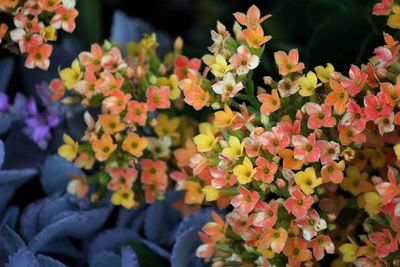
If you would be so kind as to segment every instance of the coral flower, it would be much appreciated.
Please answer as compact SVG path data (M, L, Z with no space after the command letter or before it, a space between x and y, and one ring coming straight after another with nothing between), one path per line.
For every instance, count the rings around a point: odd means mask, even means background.
M151 180L155 180L154 179L159 177L163 179L167 179L166 171L167 167L167 166L165 162L160 160L154 161L147 159L145 159L141 161L142 173L142 182L147 183L151 182Z
M70 161L74 160L77 154L79 146L77 142L72 139L69 135L65 134L63 136L64 143L66 143L59 147L58 152L59 155L69 161Z
M301 263L312 259L312 255L311 251L307 249L307 241L303 239L297 238L293 238L295 239L289 239L287 242L285 248L284 246L283 252L288 258L289 262L289 266L296 267L300 267Z
M378 193L381 195L383 203L386 204L391 203L392 199L400 195L400 185L397 181L392 168L390 166L388 169L387 177L388 175L389 182L382 182L376 185L375 187Z
M335 250L334 245L329 236L325 235L321 235L319 236L318 236L309 243L312 249L313 253L314 256L317 261L319 261L323 259L325 255L325 252L329 254L333 254Z
M163 86L159 87L153 86L149 86L146 93L147 99L148 108L151 112L157 109L166 109L170 107L170 102L168 98L170 91L170 87L168 86Z
M332 118L331 108L329 105L323 104L321 106L315 103L312 102L306 103L305 108L306 111L309 116L308 120L307 125L310 129L318 129L321 127L328 127L326 128L332 127L336 125L336 120L333 116Z
M127 113L124 119L127 123L136 123L142 126L144 126L146 122L147 118L148 107L147 103L135 101L130 101L128 104Z
M216 212L212 211L211 213L213 220L213 221L207 223L203 226L202 231L212 238L211 239L215 242L221 240L224 236L227 229L227 225Z
M367 81L368 75L367 71L361 71L357 66L353 65L352 65L349 71L349 73L350 79L345 78L340 80L341 85L348 90L348 91L351 96L354 96L360 92L363 88Z
M391 11L391 7L393 6L394 2L394 0L381 0L380 2L375 4L373 8L373 14L376 15L388 15Z
M288 75L288 74L300 71L304 69L304 63L299 62L299 57L298 50L296 49L291 49L287 55L284 51L278 51L274 53L274 55L275 61L278 66L279 70L279 74L283 76Z
M366 139L366 135L362 132L357 129L352 125L348 126L345 126L340 124L338 127L339 133L339 137L341 144L346 146L352 143L352 142L365 143Z
M186 181L184 184L184 188L186 191L184 201L187 204L202 204L204 200L205 196L205 194L202 190L201 186L198 182L192 181Z
M209 98L209 93L201 88L200 86L195 86L191 88L193 89L184 91L185 98L184 101L188 104L192 106L197 110L199 110L203 108L208 102Z
M118 133L119 132L125 129L125 124L120 121L120 117L119 115L115 115L103 114L99 116L99 121L105 133L112 134Z
M54 101L60 100L64 95L66 89L64 83L61 79L54 79L50 82L49 87L52 93L51 100Z
M109 134L105 133L104 133L101 138L102 139L96 139L92 141L92 147L95 153L96 160L103 161L107 160L110 155L114 152L118 145L113 143L113 140Z
M326 229L327 227L326 221L323 219L321 219L317 211L313 209L309 212L308 213L305 217L296 219L296 225L300 228L302 229L302 236L308 241L309 241L314 237L317 235L317 231L320 231Z
M300 190L294 189L291 193L291 197L290 197L285 201L284 206L288 212L292 214L297 218L302 218L306 216L308 210L312 205L314 201L312 196L303 194Z
M265 234L262 238L259 244L262 247L270 247L272 251L278 254L284 249L288 236L287 232L284 228L280 227L277 229L271 229L273 228L266 229Z
M121 88L125 78L121 77L116 78L112 73L108 72L103 72L100 74L100 78L98 83L96 86L96 90L100 93L105 96L109 96L114 90L118 90L121 89Z
M270 162L266 159L262 157L258 157L256 161L256 172L254 176L255 181L256 180L261 180L262 182L270 184L274 179L274 175L276 172L278 168L277 164L273 162Z
M237 50L237 54L234 54L229 60L229 61L234 67L236 71L239 76L244 75L245 75L251 70L255 69L259 64L259 60L258 56L254 55L251 55L250 51L246 46L242 45L240 46L239 46Z
M278 216L277 216L279 205L277 201L273 200L269 202L269 204L263 201L258 202L255 207L255 209L251 216L253 216L253 225L259 227L268 228L272 228L275 224L277 222Z
M41 69L46 70L48 69L50 63L49 58L52 52L53 47L47 44L43 44L37 47L33 47L28 50L28 56L25 62L25 66L28 68L34 68L35 66Z
M344 174L343 176L343 171L345 167L344 161L339 162L339 163L332 161L323 166L321 170L321 175L323 179L324 182L332 182L336 184L340 184L343 180Z
M295 148L294 149L294 154L295 158L301 160L311 162L315 162L319 160L320 156L320 150L317 144L316 138L315 134L311 134L307 138L301 135L296 135L292 136L292 142Z
M260 18L260 11L257 6L253 5L247 10L247 14L241 13L242 12L237 12L233 14L236 20L241 24L249 28L253 28L256 27L270 17L272 16L270 15L266 15Z
M124 141L122 145L123 150L133 155L133 156L138 157L142 156L143 152L143 150L147 147L148 143L147 139L144 137L140 137L138 134L134 133L130 133Z
M189 165L190 161L190 158L197 153L197 150L195 145L191 139L187 139L185 143L185 146L175 150L174 153L174 157L176 158L177 162L177 166L181 168Z
M302 171L298 172L295 174L294 179L296 183L301 189L305 194L309 195L314 193L314 188L322 184L322 178L317 178L315 173L315 169L313 167L309 167Z
M340 123L346 126L350 126L351 125L360 131L364 130L367 120L364 109L359 106L355 101L350 101L347 105L347 109L345 114L344 114Z
M260 25L256 25L255 28L250 28L243 30L243 35L245 36L247 44L251 47L254 48L258 49L267 42L272 39L272 37L268 35L269 36L264 36L264 32L262 27Z
M88 98L92 98L96 93L97 95L96 87L97 81L98 81L96 76L94 73L86 71L84 74L83 79L76 82L73 86L75 90L84 96Z
M249 213L253 210L259 199L259 194L255 191L251 192L243 186L239 184L238 191L239 194L234 197L231 201L231 204L237 209L241 212L248 214Z
M247 157L245 157L242 164L240 164L234 167L233 172L233 173L237 178L238 182L241 184L246 184L251 182L252 178L256 172L256 171L253 167L253 165L249 158Z
M365 96L364 101L365 109L365 113L368 120L375 120L382 116L388 115L392 110L392 107L389 105L383 92L380 92L376 95L372 95L372 94Z
M92 72L96 72L100 70L101 68L101 60L103 56L103 51L101 47L97 44L92 44L91 47L91 51L89 52L81 52L79 55L79 60L85 67L86 71Z
M77 196L78 198L82 198L88 193L89 189L89 187L84 176L80 176L68 175L73 179L68 183L67 187L67 191L69 194Z
M390 106L395 106L400 100L400 78L398 78L395 85L390 84L392 83L385 82L380 84L380 88L381 90L385 95L387 102Z
M278 93L279 92L275 89L274 88L271 92L271 94L259 94L257 97L258 99L262 104L260 111L262 114L268 115L279 109L281 106L280 99Z
M194 58L189 60L186 56L180 55L178 55L175 60L174 65L174 72L177 76L179 80L186 78L189 71L189 69L199 71L201 66L201 60L197 58Z
M125 208L130 209L134 207L135 205L134 197L134 193L132 190L120 189L113 193L113 194L111 198L111 202L115 205L120 205L124 207Z
M61 28L67 32L73 32L76 26L75 21L75 19L78 15L78 11L75 9L71 8L67 8L63 6L58 6L55 12L56 13L51 20L51 26L55 28L55 29L59 29Z
M101 61L101 65L106 71L114 73L115 72L119 71L127 66L126 62L123 60L120 49L119 50L116 46L107 53L102 57Z
M347 104L349 98L349 94L347 90L342 86L341 87L340 83L334 80L330 80L330 87L332 88L332 92L328 94L325 100L325 103L329 105L334 107L334 111L338 114L343 114L346 108L346 104Z
M371 242L375 244L378 257L383 258L389 255L390 253L395 252L398 250L398 243L396 239L394 239L391 233L388 229L383 229L382 232L375 232L368 235L368 237L371 241Z
M329 142L325 140L321 140L317 142L317 145L320 150L321 154L320 158L321 164L325 165L326 164L335 160L338 160L340 151L340 145L337 143L333 141Z
M118 168L114 169L110 169L110 175L112 179L107 185L107 188L114 191L120 189L124 189L129 190L132 186L137 177L138 173L136 169L123 169Z
M130 93L126 94L124 93L120 90L114 90L111 94L111 95L104 99L102 103L102 108L104 113L105 110L114 115L120 114L123 110L124 111L131 97Z

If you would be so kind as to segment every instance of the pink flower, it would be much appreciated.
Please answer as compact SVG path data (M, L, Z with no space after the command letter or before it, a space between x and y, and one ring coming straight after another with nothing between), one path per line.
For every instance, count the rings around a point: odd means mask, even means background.
M344 177L343 172L345 166L339 162L339 163L333 161L328 163L321 168L321 175L325 183L326 182L332 182L336 184L340 184L343 180Z
M101 66L106 70L110 72L116 72L122 69L127 67L127 63L123 60L120 49L119 49L115 47L111 49L111 51L104 55L101 60Z
M159 87L153 86L149 86L146 93L147 99L148 108L151 112L157 109L165 109L170 107L170 102L168 98L170 91L170 87L168 86L163 86Z
M280 132L281 127L277 126L275 126L269 131L262 134L260 138L262 145L266 146L268 152L274 155L276 155L279 151L280 150L286 148L290 143L290 136L286 135L281 131Z
M391 11L391 7L393 6L394 2L394 0L381 0L381 2L375 4L373 8L373 14L376 15L388 15Z
M347 78L340 80L341 85L348 90L349 94L352 96L354 96L360 92L363 88L367 80L368 76L368 75L367 71L361 71L357 66L353 65L352 65L349 71L349 73L350 79Z
M267 228L272 228L275 224L278 218L277 215L278 210L279 206L278 204L279 203L274 200L272 200L269 204L263 201L258 202L255 207L254 211L251 215L252 219L253 218L252 222L254 226L258 227Z
M388 169L387 177L388 175L389 182L382 182L376 185L375 187L378 192L382 197L382 202L385 204L389 204L393 199L394 198L400 195L400 186L397 181L392 168L390 166Z
M50 63L49 58L52 52L53 47L52 46L47 44L43 44L43 45L37 47L33 47L29 49L28 54L28 56L25 62L25 66L28 68L34 68L35 66L41 69L46 70L48 69Z
M375 122L378 126L379 131L380 135L384 135L382 134L387 133L393 132L395 128L394 123L394 113L392 112L388 114L386 114L378 118Z
M115 78L115 77L112 73L108 72L102 72L98 81L96 88L96 90L104 96L108 96L115 90L120 90L124 81L124 78L122 77Z
M376 55L378 60L378 64L376 64L376 68L379 70L386 68L391 65L395 62L397 61L398 55L400 49L400 45L397 45L393 50L393 51L387 47L382 46L375 49L375 51L374 51Z
M102 109L109 112L110 114L117 115L124 111L131 97L130 93L126 94L120 90L114 90L111 95L105 98L102 103Z
M107 185L107 188L114 191L122 188L127 190L131 189L132 185L136 179L138 173L136 169L121 169L117 168L119 169L113 169L110 171L110 175L112 179Z
M353 142L364 143L366 140L366 135L361 131L360 131L352 126L354 125L346 126L340 124L338 127L339 133L339 137L341 144L346 146L352 143Z
M296 189L291 192L291 197L288 198L284 204L284 206L288 212L292 214L297 218L302 218L306 216L308 210L312 205L314 201L312 196L310 195L306 195L299 190L297 189Z
M174 65L174 72L178 77L179 80L186 78L188 73L190 69L194 70L199 71L201 66L201 60L194 58L189 60L186 56L180 55L178 55L175 60Z
M392 111L392 107L388 105L384 92L380 92L376 95L372 95L372 94L365 96L364 101L365 108L365 112L367 119L371 120L375 120L379 118L381 116L387 115Z
M364 130L367 120L364 109L359 106L355 101L349 101L347 105L347 109L341 121L342 124L346 126L350 126L351 125L357 129L361 131Z
M310 129L318 129L321 127L328 127L326 128L332 127L336 125L336 120L332 115L331 108L330 106L326 104L322 104L321 106L315 103L311 102L310 102L305 105L305 109L307 113L309 116L308 120L307 125Z
M239 76L244 75L245 75L251 70L255 69L259 64L259 60L258 56L254 55L251 55L250 51L246 46L242 45L236 49L238 53L233 55L229 60L230 62L234 67L236 71Z
M276 172L278 168L277 164L273 162L270 162L266 159L262 157L258 157L256 161L256 174L254 175L254 179L256 180L260 180L265 183L270 184L274 179L274 175Z
M277 229L269 228L271 229L266 229L265 234L260 242L260 246L265 247L270 247L272 251L279 254L283 249L285 245L288 235L287 231L284 228L280 227Z
M259 194L255 191L251 192L243 186L239 184L238 191L239 194L234 197L231 201L231 203L235 208L235 209L239 210L244 213L249 213L253 210L259 199Z
M391 253L397 251L398 247L398 245L397 240L392 237L391 232L387 229L383 229L382 232L375 232L368 235L368 237L371 241L371 242L375 244L376 248L376 252L378 257L383 258L387 256Z
M248 216L248 213L244 213L240 209L232 211L225 216L226 218L227 223L231 226L233 231L239 235L246 232L252 224L252 218Z
M315 162L319 160L320 156L320 149L318 148L315 134L311 134L307 138L301 135L296 135L292 136L292 142L295 148L294 149L294 157L297 159L310 162Z
M323 259L325 255L325 252L329 254L333 254L334 252L334 245L329 236L325 235L322 235L318 236L314 239L310 241L309 246L312 248L313 254L316 260L319 261Z
M309 241L318 234L316 232L327 228L326 221L323 219L321 219L317 211L313 209L306 216L301 218L297 218L295 222L298 227L302 229L302 234L305 240Z
M323 140L321 140L317 142L317 145L320 150L321 153L320 158L321 164L325 165L326 163L331 162L338 159L339 157L340 149L340 145L337 143L333 141L327 142L329 141Z

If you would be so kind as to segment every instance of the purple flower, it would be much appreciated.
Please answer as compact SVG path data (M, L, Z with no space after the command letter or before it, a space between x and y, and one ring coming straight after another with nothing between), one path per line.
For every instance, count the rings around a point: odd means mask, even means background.
M8 110L9 106L9 101L8 96L4 93L0 92L0 113L6 112Z
M27 104L28 116L25 120L25 124L28 126L24 128L24 133L28 135L41 149L46 149L49 141L51 137L51 129L56 127L60 123L60 119L59 115L52 113L39 113L35 101L32 99L30 99Z

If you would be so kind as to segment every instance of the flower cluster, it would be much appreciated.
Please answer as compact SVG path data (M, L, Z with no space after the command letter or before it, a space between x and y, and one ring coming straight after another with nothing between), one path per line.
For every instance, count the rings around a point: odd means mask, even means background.
M13 26L4 23L0 23L0 44L5 41L7 47L13 51L15 50L27 54L25 65L28 68L37 68L47 70L50 63L49 58L52 53L53 47L48 42L57 40L57 30L62 29L67 32L72 32L75 28L75 22L78 12L75 8L75 0L5 0L0 2L0 13L12 15Z
M181 40L177 39L174 52L165 55L165 62L161 62L156 53L157 43L155 35L144 37L139 43L130 43L121 49L107 42L102 46L93 43L90 52L82 52L70 67L60 70L60 79L53 80L50 85L53 91L53 100L57 100L65 96L62 101L70 104L80 102L87 110L84 116L87 128L80 144L67 135L64 135L65 144L59 148L59 154L79 167L87 170L87 176L76 177L68 185L68 192L81 197L87 194L91 188L95 191L90 192L93 202L107 191L112 191L111 202L131 209L144 201L151 203L158 199L162 199L168 186L167 172L173 165L170 159L171 149L180 145L181 141L192 136L190 122L185 116L178 115L180 104L180 91L178 87L178 67L174 67L174 62L179 61L182 44ZM125 59L121 53L127 53ZM92 116L88 110L92 110Z
M334 70L331 63L303 73L305 65L299 61L298 50L279 51L274 54L280 77L277 81L269 76L264 76L264 85L254 89L252 74L259 62L265 44L271 37L265 35L260 25L268 16L260 17L260 10L253 5L246 14L235 13L234 39L220 22L217 26L217 32L212 31L213 44L208 48L213 54L202 57L208 67L200 76L200 63L188 62L187 76L180 77L179 85L185 96L185 101L196 109L209 105L217 110L211 122L200 124L198 135L182 149L175 152L179 159L181 171L173 173L179 189L187 189L185 200L189 204L215 201L220 208L233 207L223 220L214 213L214 222L207 223L199 234L204 243L197 251L198 256L214 262L213 266L233 266L237 264L247 264L261 266L299 266L303 263L312 265L337 249L344 256L336 262L352 262L357 266L393 266L398 260L400 190L396 169L400 155L398 130L400 123L400 64L398 59L399 43L390 34L384 34L385 44L375 49L375 54L368 63L359 67L352 64L348 76ZM336 236L341 228L349 236L350 243ZM236 100L245 100L241 104Z

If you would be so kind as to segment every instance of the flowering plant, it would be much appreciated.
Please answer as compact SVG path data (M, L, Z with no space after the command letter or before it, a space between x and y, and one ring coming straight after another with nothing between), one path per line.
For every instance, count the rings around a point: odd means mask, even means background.
M57 30L62 29L67 32L73 32L76 26L75 22L78 12L75 8L75 0L2 0L0 3L0 12L2 12L2 16L7 14L11 16L12 24L0 23L0 44L4 41L6 47L13 51L25 54L28 54L24 65L28 68L39 68L44 70L48 69L50 63L49 58L51 56L53 48L48 42L57 40Z

